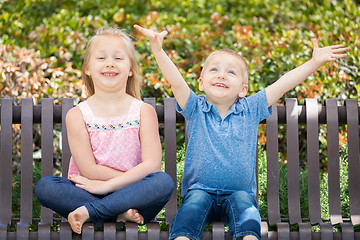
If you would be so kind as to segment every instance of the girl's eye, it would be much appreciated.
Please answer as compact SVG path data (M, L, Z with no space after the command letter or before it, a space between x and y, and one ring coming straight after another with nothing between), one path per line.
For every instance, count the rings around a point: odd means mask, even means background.
M235 72L231 70L230 69L229 74L235 75Z
M102 60L106 59L103 57L98 57L97 59Z
M210 70L211 72L216 71L218 70L215 68L211 68Z
M120 57L118 57L114 59L118 60L122 60L122 58Z

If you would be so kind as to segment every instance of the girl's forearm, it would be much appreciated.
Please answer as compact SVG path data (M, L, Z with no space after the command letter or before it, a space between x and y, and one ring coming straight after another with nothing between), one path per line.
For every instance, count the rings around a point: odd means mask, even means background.
M81 175L91 180L97 180L106 181L116 177L124 174L124 172L106 166L95 164L84 171L79 173L81 174Z
M106 181L106 185L108 188L108 192L113 192L138 181L139 181L148 175L148 174L160 171L161 169L160 165L158 166L155 165L151 162L143 162L126 172L123 173L123 174Z

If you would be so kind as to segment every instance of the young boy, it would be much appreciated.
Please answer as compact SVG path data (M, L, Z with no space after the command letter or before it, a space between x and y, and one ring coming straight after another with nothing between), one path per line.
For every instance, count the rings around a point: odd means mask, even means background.
M337 45L319 48L317 40L313 39L314 46L312 59L302 65L287 73L274 83L265 89L249 97L245 97L248 90L248 67L246 61L237 53L231 50L224 49L213 52L206 60L199 79L199 90L206 92L206 98L202 96L196 96L190 89L175 66L162 48L162 42L167 32L158 33L135 25L136 29L149 38L152 51L164 76L170 84L178 104L178 111L182 113L187 121L188 146L186 151L182 193L183 201L172 223L169 239L201 239L204 226L213 221L222 221L229 226L229 231L233 239L261 239L260 230L261 219L255 199L256 189L255 169L257 132L259 122L271 115L271 106L286 92L302 82L326 62L334 60L348 56L342 52L349 50L342 45Z

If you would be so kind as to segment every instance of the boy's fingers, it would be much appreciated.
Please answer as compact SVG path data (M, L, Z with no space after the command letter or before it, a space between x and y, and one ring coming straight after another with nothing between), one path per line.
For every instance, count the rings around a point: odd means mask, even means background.
M163 39L168 33L167 31L162 31L160 34L160 35Z
M342 48L345 46L342 44L338 45L332 45L331 48L333 49Z
M349 50L349 48L338 48L334 50L333 49L333 53L339 53L344 52Z

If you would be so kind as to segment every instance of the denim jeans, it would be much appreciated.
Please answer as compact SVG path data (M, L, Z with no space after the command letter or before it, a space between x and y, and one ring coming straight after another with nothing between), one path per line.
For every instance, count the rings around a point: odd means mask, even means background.
M137 209L144 218L144 223L151 221L164 206L170 198L174 188L174 184L170 176L163 172L156 172L148 175L141 180L107 195L95 195L75 186L73 182L66 178L53 176L47 176L40 179L36 185L35 189L35 193L40 203L44 206L51 209L66 218L70 212L81 206L85 206L87 209L92 222L97 226L101 226L105 222L116 222L118 215L125 212L129 209Z
M234 239L247 235L253 235L260 239L261 239L260 231L261 219L255 199L245 191L239 191L232 194L222 194L220 190L215 193L208 193L202 190L198 190L194 189L187 192L179 209L172 223L169 239L173 239L180 236L184 236L194 240L200 240L202 236L204 227L208 224L215 221L221 221L229 226L229 232L233 239Z

